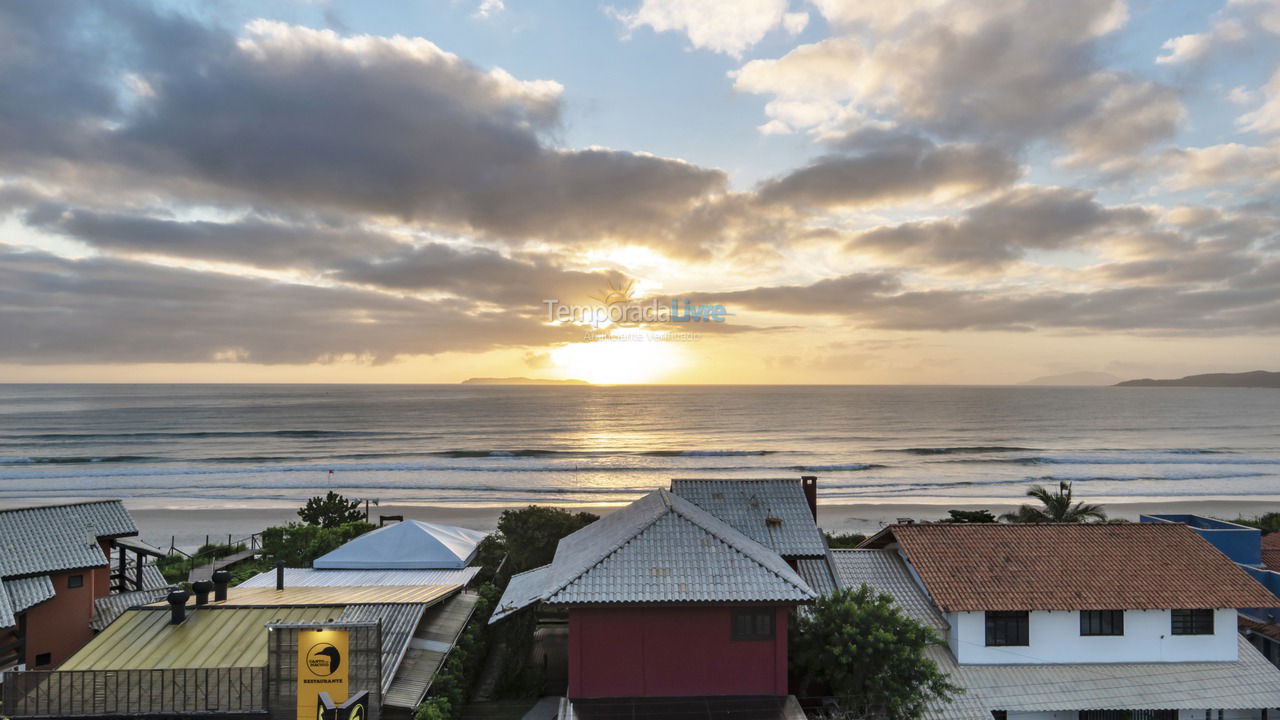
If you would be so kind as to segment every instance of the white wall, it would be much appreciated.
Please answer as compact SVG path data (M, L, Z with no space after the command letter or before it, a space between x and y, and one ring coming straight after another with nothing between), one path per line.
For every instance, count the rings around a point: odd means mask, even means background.
M1171 635L1171 612L1167 610L1128 610L1125 614L1125 634L1121 636L1081 636L1079 614L1073 611L1031 612L1029 616L1029 645L1014 647L986 647L985 642L985 616L983 612L951 613L947 615L951 628L947 641L960 664L1099 663L1207 661L1235 661L1239 658L1235 609L1215 610L1214 635Z

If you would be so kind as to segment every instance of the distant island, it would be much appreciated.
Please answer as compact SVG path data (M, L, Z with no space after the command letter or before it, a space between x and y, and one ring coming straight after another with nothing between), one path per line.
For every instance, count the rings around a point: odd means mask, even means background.
M478 377L465 380L460 384L481 385L591 385L587 382L575 379L550 379L519 377L494 378L490 377Z
M1121 382L1115 385L1119 387L1227 387L1250 388L1280 388L1280 372L1254 371L1239 373L1218 373L1194 375L1176 379L1140 379Z
M1088 371L1082 371L1038 377L1019 384L1026 386L1108 386L1116 384L1121 378L1104 372Z

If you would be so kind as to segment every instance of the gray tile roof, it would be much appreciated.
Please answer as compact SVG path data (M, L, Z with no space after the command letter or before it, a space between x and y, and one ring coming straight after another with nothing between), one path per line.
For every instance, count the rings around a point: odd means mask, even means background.
M107 500L53 506L0 510L0 578L6 578L106 565L106 558L97 540L137 533L137 528L119 500Z
M712 602L761 602L804 603L816 598L816 593L777 555L687 500L660 489L560 540L553 562L508 587L498 606L504 615L538 600L552 604ZM532 591L537 583L543 588L535 597Z
M95 631L102 631L128 609L145 605L162 600L166 597L169 591L173 586L155 588L112 594L94 600L93 612L90 621L90 627Z
M539 601L545 590L551 565L547 565L517 574L511 577L505 590L489 620L492 623L532 604Z
M456 570L331 570L304 568L285 568L285 587L349 587L420 585L467 585L479 571L478 566ZM256 575L241 583L238 587L274 587L276 580L276 571L272 569Z
M780 479L673 479L670 491L692 502L754 540L781 555L815 557L825 555L826 545L806 500L799 478Z
M797 558L796 563L796 571L814 591L820 595L827 595L836 589L837 585L831 568L826 557L820 558Z
M46 575L4 580L3 584L8 593L12 608L15 613L24 611L53 597L55 592L51 579Z
M1280 672L1243 638L1239 639L1239 661L1231 662L1099 663L1003 665L959 665L945 645L928 649L928 655L966 692L950 704L934 707L926 716L931 720L989 720L992 710L1031 712L1122 709L1254 709L1280 707ZM857 587L864 584L895 597L906 614L944 633L947 624L920 588L894 550L832 550L837 577L843 587Z
M0 583L0 628L7 628L12 627L16 624L16 620L8 593L3 584L4 583Z

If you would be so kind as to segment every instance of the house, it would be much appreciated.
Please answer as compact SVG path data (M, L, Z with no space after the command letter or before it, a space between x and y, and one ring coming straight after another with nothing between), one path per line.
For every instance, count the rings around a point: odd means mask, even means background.
M1196 515L1181 514L1177 515L1141 515L1140 521L1146 523L1182 523L1212 544L1243 570L1269 590L1274 596L1270 605L1262 607L1241 608L1238 618L1239 630L1258 650L1274 664L1280 666L1280 533L1262 534L1259 529L1225 521Z
M953 703L933 709L933 719L1084 720L1266 717L1266 709L1280 707L1280 672L1236 633L1236 610L1272 603L1270 593L1186 525L1169 523L1117 524L936 524L891 525L854 550L833 550L831 556L841 587L869 587L892 595L906 614L934 628L945 643L928 652L965 692Z
M560 540L551 564L512 577L490 620L492 624L536 604L567 609L569 632L568 706L561 715L583 718L635 712L635 705L657 703L671 712L677 711L670 698L701 697L737 708L759 705L780 718L788 697L787 636L789 615L797 606L811 602L817 594L779 554L675 491L657 490Z
M161 574L143 559L163 553L137 540L138 529L119 500L98 501L0 510L0 670L51 667L59 665L93 637L95 606L107 607L115 592L143 592L136 600L153 601L156 589L168 587Z

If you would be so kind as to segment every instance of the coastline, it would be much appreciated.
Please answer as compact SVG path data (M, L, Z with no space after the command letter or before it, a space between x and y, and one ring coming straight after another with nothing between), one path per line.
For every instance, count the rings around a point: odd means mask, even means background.
M207 536L212 541L241 538L270 526L297 520L296 510L291 508L233 507L195 509L130 508L130 512L139 526L143 540L166 549L171 542L188 551L202 544ZM948 509L987 509L997 514L1013 510L1016 504L948 504L894 503L820 504L818 522L825 531L871 533L904 517L919 521L937 520L945 516ZM1142 514L1200 514L1229 520L1240 516L1251 517L1270 512L1280 512L1280 501L1185 499L1102 503L1109 517L1134 521ZM370 511L376 525L378 515L403 515L407 518L460 526L485 531L493 530L502 511L524 506L469 507L417 505L383 505ZM603 515L615 510L616 506L578 505L564 508Z

